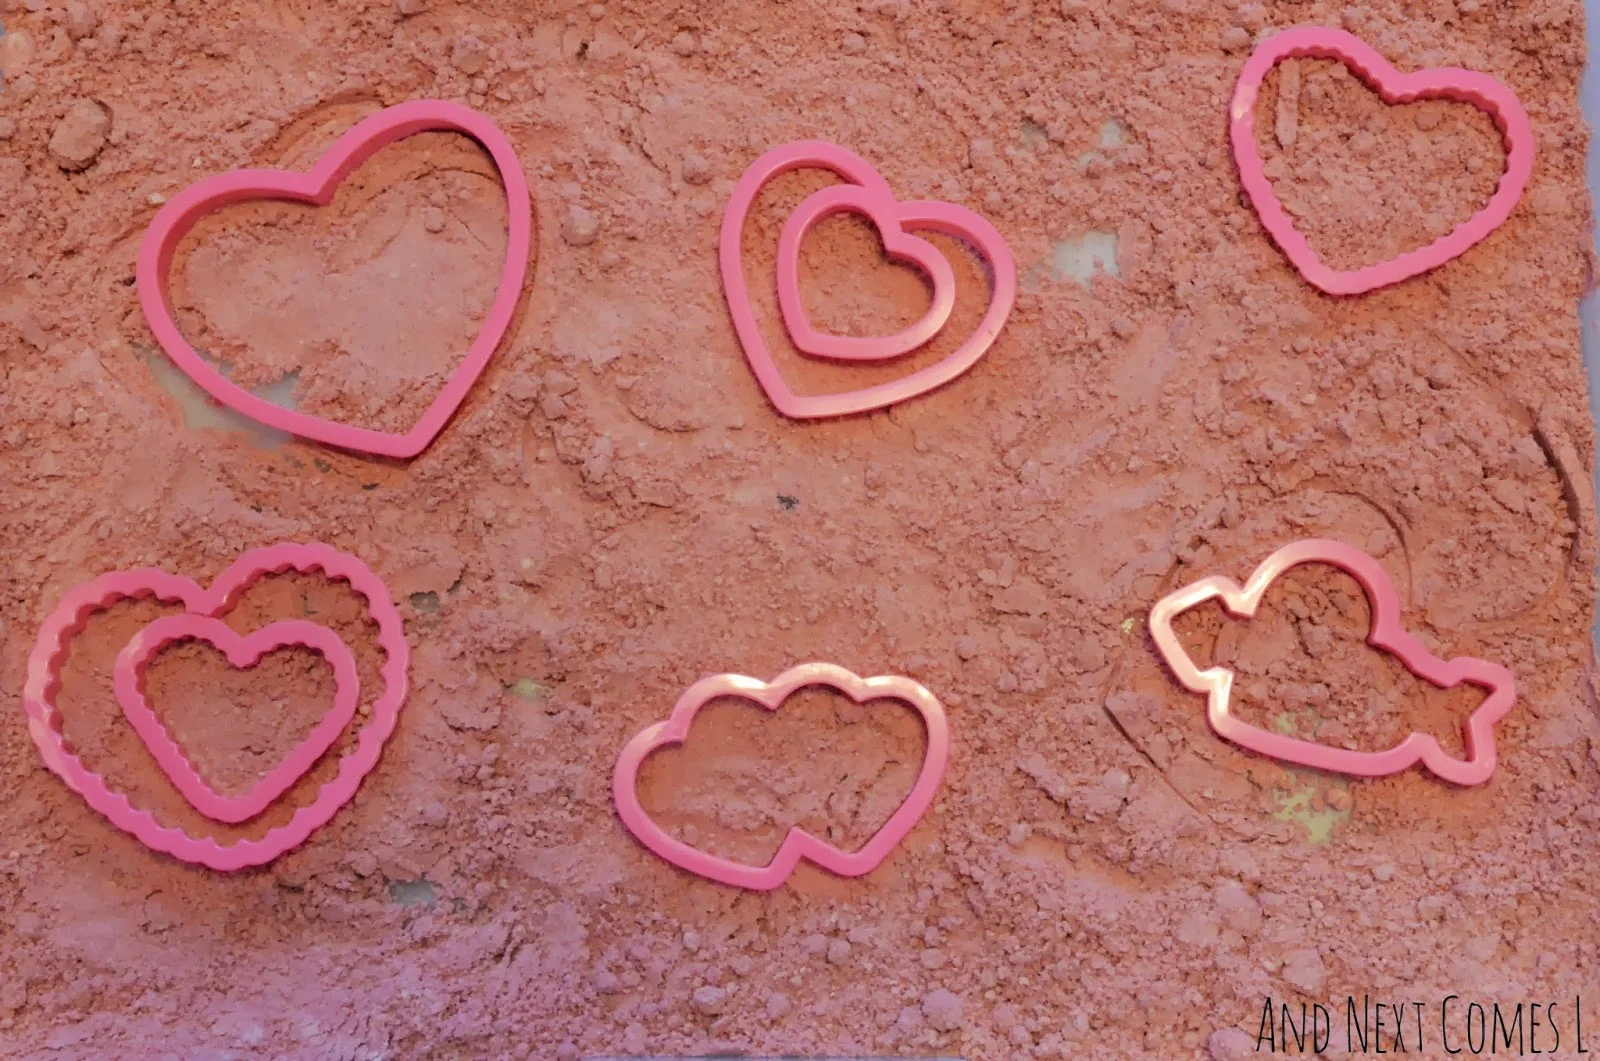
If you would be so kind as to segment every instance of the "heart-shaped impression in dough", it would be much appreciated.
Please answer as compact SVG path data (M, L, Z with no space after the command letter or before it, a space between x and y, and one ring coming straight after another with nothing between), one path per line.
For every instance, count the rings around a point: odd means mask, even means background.
M918 822L932 802L941 781L949 753L948 725L943 707L928 689L908 678L893 675L862 678L844 668L826 663L808 663L789 669L769 683L741 675L721 674L699 680L681 695L668 719L642 729L623 747L614 770L613 797L622 823L638 840L662 858L690 872L726 884L754 890L773 890L785 883L802 858L838 875L848 877L865 875L877 867ZM707 703L722 696L747 699L775 712L792 693L812 684L832 687L858 702L887 698L903 701L920 714L928 739L923 763L909 794L888 820L860 849L847 853L796 826L791 829L767 866L753 866L705 853L671 836L651 819L638 799L637 776L642 762L657 749L684 742L697 712Z
M1322 27L1301 27L1283 31L1264 40L1245 63L1235 87L1229 111L1229 136L1242 183L1268 233L1307 281L1333 296L1360 294L1419 275L1457 257L1482 240L1509 217L1531 177L1535 140L1525 111L1511 89L1485 74L1458 68L1432 68L1407 74L1399 72L1372 48L1348 32ZM1427 245L1379 263L1352 270L1337 270L1326 266L1298 230L1271 187L1255 142L1254 113L1261 85L1274 65L1290 57L1339 60L1390 105L1437 99L1468 103L1488 114L1503 137L1507 167L1488 203L1460 225Z
M725 296L740 344L763 390L781 413L797 420L841 416L881 408L931 391L965 372L993 345L1017 297L1015 264L1005 240L989 222L963 207L938 201L896 201L886 181L866 161L833 143L800 140L768 151L745 171L731 195L721 226L719 260ZM762 187L784 173L810 168L830 170L850 183L814 192L787 220L780 238L776 272L779 304L789 337L804 354L847 361L879 361L901 356L926 343L946 325L955 300L953 269L936 247L910 234L921 229L963 240L984 258L993 277L989 304L974 333L947 357L898 379L853 391L824 395L798 395L784 379L758 326L743 266L742 235L747 217ZM917 264L934 282L934 302L919 321L893 335L873 338L818 334L805 315L798 284L798 254L805 234L826 216L846 211L863 214L876 226L890 258Z
M352 798L364 777L375 767L385 744L394 731L407 694L409 652L402 621L385 584L360 559L322 544L285 543L245 552L206 589L187 578L147 567L105 574L68 592L43 623L29 657L23 700L30 733L47 767L110 821L152 849L218 870L228 871L264 864L302 843ZM180 827L165 827L84 765L62 733L62 717L55 704L70 643L92 615L122 600L144 598L183 604L186 618L216 619L231 610L245 591L263 576L293 570L345 581L366 600L384 658L380 672L383 684L352 750L340 759L336 775L320 787L311 802L297 808L286 823L270 828L261 838L224 845L209 837L192 837ZM258 657L275 638L305 636L350 676L354 690L353 665L343 661L349 649L333 647L319 634L311 634L295 622L274 624L236 643L210 623L169 623L158 619L141 636L159 639L170 633L203 637L223 647L232 658ZM154 641L130 646L119 655L117 685L123 685L145 651ZM320 725L293 755L308 755L327 737ZM264 791L288 788L274 772ZM138 704L123 699L123 705L137 725ZM159 759L161 742L140 733ZM345 682L333 713L343 714ZM249 807L241 802L224 813L236 815ZM259 799L254 791L245 800Z
M1223 738L1262 755L1323 770L1368 777L1396 774L1418 763L1445 780L1467 787L1488 781L1498 762L1493 726L1513 708L1516 697L1514 677L1505 667L1473 656L1441 660L1401 627L1401 609L1394 586L1379 562L1344 542L1309 538L1280 548L1257 568L1244 587L1223 576L1210 576L1175 591L1158 601L1150 611L1150 632L1159 652L1177 679L1192 691L1208 694L1208 719L1214 731ZM1466 760L1453 758L1430 734L1413 732L1387 751L1367 752L1332 747L1264 730L1240 720L1230 712L1234 671L1220 665L1203 670L1195 665L1171 626L1176 616L1214 598L1234 617L1252 618L1271 583L1289 569L1310 562L1338 567L1353 576L1365 590L1372 613L1367 643L1398 658L1414 675L1444 690L1465 683L1485 688L1488 695L1463 724Z
M528 267L533 219L528 184L510 141L485 115L456 103L422 99L387 108L357 124L339 138L308 173L248 168L207 178L181 191L160 209L143 238L136 265L137 292L147 322L164 351L177 366L222 405L269 427L348 450L397 458L411 458L426 448L450 420L488 363L512 321ZM166 281L179 243L201 218L231 203L269 199L328 206L342 180L384 146L418 133L431 131L461 132L479 142L491 156L506 191L508 211L508 237L498 290L480 331L444 387L410 430L400 433L361 428L279 406L253 394L230 381L191 346L176 325Z
M302 620L281 621L242 636L216 618L182 613L157 619L137 632L117 657L113 671L113 686L125 716L179 792L202 814L219 822L241 823L259 815L294 784L332 747L354 716L359 700L359 682L355 658L346 644L330 628ZM283 760L240 797L227 797L215 792L150 706L141 677L153 658L170 644L191 640L205 642L222 651L233 668L251 668L268 652L297 645L315 650L332 666L335 682L335 704Z

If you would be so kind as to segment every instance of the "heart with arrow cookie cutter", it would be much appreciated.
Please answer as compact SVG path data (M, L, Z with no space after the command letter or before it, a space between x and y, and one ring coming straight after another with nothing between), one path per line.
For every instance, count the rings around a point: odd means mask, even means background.
M1497 750L1492 727L1513 708L1516 698L1514 677L1505 667L1473 656L1442 660L1402 628L1399 598L1388 575L1377 561L1346 543L1324 539L1307 539L1284 546L1263 561L1243 587L1222 575L1203 578L1160 599L1150 611L1149 628L1156 647L1176 678L1191 691L1208 694L1208 721L1219 736L1249 750L1283 761L1350 775L1372 777L1399 773L1418 763L1442 779L1467 787L1487 781L1497 766ZM1289 569L1309 562L1330 565L1351 574L1364 589L1372 612L1367 644L1393 655L1412 673L1441 690L1467 683L1486 689L1488 695L1463 723L1466 759L1450 756L1433 736L1414 731L1390 749L1374 752L1336 748L1264 730L1241 720L1231 710L1235 673L1224 665L1202 669L1194 663L1172 627L1175 617L1214 598L1234 617L1252 618L1271 584Z

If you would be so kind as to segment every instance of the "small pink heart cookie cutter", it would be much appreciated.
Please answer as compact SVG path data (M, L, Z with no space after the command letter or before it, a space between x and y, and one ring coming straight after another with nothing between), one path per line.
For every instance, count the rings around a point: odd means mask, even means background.
M359 701L359 682L354 654L332 629L303 620L279 621L243 637L216 618L182 613L157 619L139 631L119 654L114 665L114 688L123 712L169 778L195 809L213 820L236 824L255 818L300 779L330 749L354 717ZM332 665L335 681L335 705L290 754L241 797L224 797L207 783L150 706L143 687L143 674L154 657L170 644L192 640L206 642L222 650L232 667L249 668L267 652L296 645L313 649Z
M102 815L152 849L224 872L265 864L304 842L348 801L377 762L396 725L407 694L409 651L401 619L385 584L360 559L322 544L285 543L245 552L206 589L188 579L148 567L105 574L67 593L43 623L29 658L23 700L30 733L47 766ZM142 697L124 697L122 692L137 684L137 670L158 648L155 641L199 637L224 647L231 660L256 659L276 640L307 639L334 664L340 692L331 715L342 716L356 686L353 666L333 631L300 621L273 624L241 640L206 622L176 620L215 619L230 610L246 590L263 576L293 570L345 581L366 600L385 659L380 671L383 687L353 748L340 762L337 774L283 825L272 827L262 838L223 845L213 839L191 837L182 828L162 826L150 812L138 808L83 764L63 735L61 715L55 703L70 642L92 615L124 599L148 598L184 604L187 614L157 620L118 655L114 680L122 705L166 772L193 803L195 793L209 790L154 718L140 726L140 709L149 710ZM250 794L212 818L244 821L248 807L283 781L276 770ZM294 753L297 762L324 740L326 719ZM311 634L305 627L327 631Z
M995 342L1014 304L1017 284L1014 260L1001 234L981 216L954 204L932 201L897 201L884 178L862 158L832 143L800 140L770 150L749 167L737 183L725 211L720 235L719 261L725 295L738 338L760 385L779 412L794 419L835 417L874 410L929 392L967 371ZM824 188L806 199L788 219L781 233L777 261L777 288L780 311L792 342L806 355L846 361L881 361L901 356L925 344L947 325L955 300L954 272L945 256L930 243L910 234L914 230L928 230L965 241L984 258L993 276L989 306L973 334L948 356L903 378L854 391L825 395L798 395L783 378L759 328L742 262L742 235L748 215L761 189L776 177L800 169L828 169L850 183ZM804 236L825 217L847 211L863 214L878 228L890 258L916 263L933 280L933 304L920 320L894 335L875 337L830 336L818 333L807 318L799 290L798 257Z
M1487 782L1498 762L1493 726L1515 706L1515 679L1505 667L1473 656L1441 660L1401 627L1401 604L1389 576L1376 560L1345 543L1311 538L1281 547L1257 568L1244 587L1221 575L1201 579L1162 598L1150 611L1150 631L1160 654L1177 679L1190 690L1208 694L1208 720L1217 735L1251 751L1283 761L1354 776L1375 777L1398 773L1418 763L1441 778L1465 787ZM1484 688L1488 695L1463 724L1466 760L1448 755L1433 736L1413 731L1393 748L1373 753L1336 748L1263 730L1236 718L1229 708L1235 673L1223 665L1201 670L1193 662L1171 626L1176 616L1214 598L1234 617L1252 618L1270 584L1285 571L1307 562L1325 564L1345 570L1362 585L1372 610L1368 644L1395 655L1414 675L1444 690L1465 683Z
M207 178L181 191L159 210L142 240L136 267L137 292L145 316L158 342L175 364L222 405L269 427L347 450L396 458L411 458L425 449L451 419L488 363L512 321L526 275L531 245L532 209L528 184L512 145L492 121L477 111L447 101L419 100L390 107L358 123L339 138L307 173L247 168ZM495 299L477 336L443 388L409 432L397 433L356 427L276 405L239 387L203 358L183 336L176 323L167 290L167 277L179 243L201 218L225 206L251 200L272 199L327 206L345 177L385 146L418 133L433 131L459 132L473 138L487 150L499 173L508 199L508 241Z
M788 218L780 236L776 265L778 302L785 326L795 347L810 356L840 360L887 360L909 353L932 339L947 323L955 302L955 276L948 259L930 243L905 231L887 209L895 205L886 185L870 189L863 185L845 184L823 188L803 201ZM934 292L930 307L921 319L894 335L862 337L817 333L805 311L799 285L799 254L806 235L823 219L846 211L865 214L879 230L886 251L891 260L913 262L932 280Z
M1406 74L1399 72L1372 48L1348 32L1320 27L1300 27L1277 33L1261 43L1242 68L1229 109L1229 133L1240 178L1265 228L1299 272L1314 286L1332 295L1356 295L1405 280L1444 264L1480 242L1509 217L1531 177L1535 142L1526 112L1511 89L1485 74L1458 68L1433 68ZM1450 232L1423 247L1376 264L1353 270L1336 270L1325 265L1298 230L1273 191L1256 148L1253 115L1261 85L1272 68L1285 59L1302 57L1338 60L1376 91L1387 104L1402 104L1431 98L1470 103L1489 115L1501 133L1507 154L1505 171L1487 205Z
M699 680L681 695L667 720L648 726L633 737L621 751L613 775L613 798L623 824L639 841L662 858L690 872L715 881L752 890L773 890L783 885L803 858L839 876L856 877L872 872L915 826L932 802L941 781L949 755L948 725L943 707L930 691L911 679L898 676L861 677L841 667L825 663L808 663L788 669L770 683L738 674L721 674ZM637 775L642 762L658 748L684 743L696 714L707 702L720 697L736 697L754 702L773 712L795 691L814 684L834 688L857 702L886 698L900 700L918 712L924 724L927 742L923 763L908 797L870 840L857 851L845 852L796 826L792 828L767 866L754 866L707 854L671 836L651 819L637 797Z

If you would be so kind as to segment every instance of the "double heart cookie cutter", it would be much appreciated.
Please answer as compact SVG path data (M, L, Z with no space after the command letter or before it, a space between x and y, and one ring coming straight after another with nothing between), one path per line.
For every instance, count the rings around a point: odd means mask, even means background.
M726 207L720 233L719 262L726 300L742 349L763 390L779 412L796 420L842 416L882 408L933 390L967 371L995 342L1015 302L1017 287L1015 262L1003 237L987 220L962 207L939 201L897 201L886 180L863 158L825 141L800 141L773 148L753 163L740 178ZM742 240L746 219L760 191L775 178L800 169L829 170L848 182L822 189L804 200L786 222L780 236L776 274L780 312L791 341L804 355L850 362L886 361L918 349L939 333L948 322L955 303L955 277L948 259L933 245L911 233L920 229L960 239L976 250L993 274L989 305L972 335L946 357L896 380L848 392L824 395L800 395L785 380L761 331L744 271ZM861 213L874 224L891 259L917 264L929 277L934 289L932 304L920 320L892 335L871 338L818 334L806 314L799 289L799 252L806 234L825 218L843 212Z
M858 877L873 871L916 825L933 801L950 755L948 725L943 706L929 690L909 678L895 676L860 677L842 667L825 663L808 663L788 669L769 683L743 675L721 674L699 680L681 695L668 718L643 729L626 744L619 755L613 775L613 798L623 825L647 848L680 868L718 882L754 890L780 888L803 858L839 876ZM653 821L642 805L637 792L638 772L645 759L658 749L683 743L699 710L718 697L737 697L776 711L786 699L801 688L818 685L834 688L858 703L876 699L893 699L906 703L922 717L927 743L922 765L905 801L860 849L847 853L796 826L790 829L776 854L766 866L754 866L711 855L673 837Z
M1514 677L1505 667L1473 656L1442 660L1402 628L1399 598L1388 575L1377 561L1343 542L1310 538L1284 546L1263 561L1243 587L1222 575L1201 579L1164 597L1153 606L1149 620L1151 635L1163 659L1180 682L1192 691L1208 694L1208 721L1217 735L1251 751L1280 760L1349 775L1372 777L1399 773L1418 763L1442 779L1464 786L1482 784L1492 775L1498 759L1492 727L1511 710L1516 698ZM1233 616L1250 619L1255 613L1269 586L1288 569L1310 562L1334 566L1353 576L1365 591L1372 612L1367 644L1394 655L1412 674L1444 690L1466 683L1485 689L1488 695L1463 724L1465 761L1447 754L1432 735L1415 731L1387 751L1368 752L1332 747L1268 731L1244 722L1231 712L1234 671L1221 665L1203 669L1195 665L1172 627L1177 615L1215 599Z
M485 369L513 319L527 271L532 237L532 207L528 183L510 141L485 115L458 104L423 99L390 107L362 121L343 134L307 173L246 168L207 178L181 191L159 210L142 240L136 267L137 294L148 324L167 356L216 401L240 414L272 428L348 450L396 458L411 458L426 448L450 420ZM477 336L443 388L411 429L403 433L360 428L277 405L240 387L199 354L177 328L166 280L179 243L201 218L225 206L252 200L284 200L326 207L346 176L384 147L415 134L431 131L459 132L473 138L486 149L498 171L507 196L508 238L497 293Z
M1511 89L1485 74L1458 68L1437 68L1402 74L1363 41L1347 32L1321 27L1300 27L1279 32L1263 41L1242 68L1229 106L1229 134L1240 179L1266 230L1305 279L1321 290L1332 295L1356 295L1403 281L1442 265L1481 241L1508 218L1531 177L1535 141L1526 112ZM1383 262L1353 270L1336 270L1324 264L1298 229L1271 187L1255 142L1254 111L1262 84L1273 67L1286 59L1305 57L1340 61L1391 105L1437 98L1468 103L1489 114L1504 139L1507 166L1488 204L1450 232L1426 245Z
M23 698L31 735L47 766L103 816L151 848L219 871L265 864L303 842L347 803L377 762L406 697L410 653L400 616L384 583L361 560L325 545L287 543L245 552L206 589L186 578L148 567L110 573L70 590L44 622L29 658ZM123 600L147 598L184 604L185 614L162 617L141 630L117 656L113 684L124 712L167 776L196 809L214 820L236 824L257 816L331 749L355 713L359 687L352 653L331 629L300 620L275 623L242 637L219 621L261 577L285 572L318 573L345 582L367 601L384 659L380 672L383 684L352 750L341 759L337 773L284 824L272 827L258 839L226 844L160 824L151 812L136 807L83 763L65 737L56 702L70 643L93 615ZM250 665L275 648L301 644L322 654L333 666L337 691L335 706L282 763L241 798L221 797L200 777L181 748L150 709L139 680L143 670L163 647L184 640L205 640L222 649L233 665Z

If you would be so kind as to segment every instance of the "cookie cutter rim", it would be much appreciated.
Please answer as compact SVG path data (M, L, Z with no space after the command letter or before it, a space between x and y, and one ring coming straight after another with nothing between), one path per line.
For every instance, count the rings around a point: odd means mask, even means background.
M246 551L205 588L187 578L146 566L104 574L67 592L43 623L29 657L23 696L31 735L47 766L105 818L155 851L224 872L265 864L303 843L351 799L364 777L375 767L406 699L410 652L402 622L385 584L360 559L319 543L282 543ZM378 626L378 644L386 656L380 671L384 686L358 736L356 748L342 758L337 775L321 787L314 801L296 810L290 821L259 838L223 845L212 839L191 837L180 827L162 826L151 813L134 807L126 795L112 790L76 756L61 730L62 718L53 701L61 685L60 669L72 638L84 628L90 616L124 599L152 598L183 604L189 613L217 617L231 609L243 593L263 577L292 570L344 581L368 601L369 614Z
M884 179L863 158L824 140L796 141L771 149L755 161L739 179L725 209L719 239L719 265L725 297L740 345L759 383L774 408L791 419L815 419L844 416L875 410L930 392L954 380L971 368L996 341L1014 305L1017 288L1015 263L1007 243L995 227L974 212L950 203L915 200L894 202L895 218L902 229L926 230L963 240L985 259L993 281L988 308L971 336L946 358L898 379L851 391L817 395L799 395L785 381L759 328L743 267L742 236L748 214L762 188L774 178L799 169L826 169L854 184L892 196Z
M937 247L896 225L893 214L896 203L887 190L846 183L820 189L798 205L784 224L779 241L777 257L777 297L785 327L795 347L809 356L845 361L882 361L902 356L926 344L946 326L955 304L955 275L948 259ZM826 218L848 212L866 216L877 229L886 255L892 261L914 263L932 282L934 291L930 306L920 319L893 335L862 337L817 332L804 308L799 279L799 254L805 237Z
M250 820L264 812L332 748L354 717L361 697L356 661L349 647L331 628L304 620L278 621L242 636L216 618L185 613L160 617L138 631L118 655L113 666L113 685L122 711L166 775L196 811L213 820L235 825ZM305 647L317 652L332 667L335 681L334 704L282 760L239 797L219 794L196 768L185 749L151 707L143 685L144 674L155 657L168 646L187 641L203 642L221 651L234 669L252 669L269 652L291 647Z
M180 191L158 211L141 241L136 266L136 286L142 311L160 346L175 365L222 405L268 427L345 450L402 459L416 456L430 445L457 412L509 330L527 276L532 243L532 199L528 183L510 141L487 116L459 104L438 100L415 100L384 109L351 127L326 150L309 171L244 168L208 177ZM432 131L461 133L478 142L491 156L507 196L508 240L495 299L466 354L416 423L404 433L362 428L274 404L238 386L200 356L177 328L167 285L172 260L182 239L202 218L223 207L245 201L282 200L326 207L346 178L381 149L415 134Z
M1270 36L1257 47L1242 68L1229 107L1229 135L1239 177L1265 229L1304 279L1330 295L1356 295L1395 284L1446 264L1483 240L1508 219L1531 178L1535 143L1528 117L1513 90L1485 73L1454 67L1427 68L1402 74L1372 47L1349 32L1323 27L1297 27ZM1326 266L1297 228L1271 187L1255 144L1254 110L1265 76L1280 62L1293 57L1338 60L1390 105L1438 99L1471 104L1491 117L1501 135L1506 154L1506 168L1486 206L1441 237L1385 261L1346 271Z
M813 662L791 667L769 682L742 675L723 673L698 680L680 696L667 719L641 729L621 750L613 774L613 799L624 827L649 850L683 870L728 885L764 892L784 885L802 858L840 877L860 877L876 869L918 823L931 805L943 778L949 755L948 721L943 706L926 686L903 676L862 677L835 664ZM923 762L910 792L888 820L857 850L848 853L793 825L766 866L753 866L706 853L671 836L652 820L637 796L637 774L644 760L661 748L685 743L695 716L708 702L724 696L753 702L774 713L799 689L817 685L830 687L859 703L875 699L894 699L906 703L923 718L927 742Z
M1179 682L1192 691L1208 694L1207 716L1213 730L1225 740L1267 757L1352 776L1377 777L1402 772L1419 762L1436 776L1464 787L1487 782L1498 762L1493 726L1515 706L1515 680L1509 669L1481 658L1465 656L1442 660L1401 627L1401 606L1390 577L1378 562L1354 547L1331 539L1304 539L1281 547L1258 566L1243 587L1224 576L1209 576L1176 590L1157 601L1150 611L1150 630L1160 655ZM1341 569L1356 579L1367 596L1371 615L1366 643L1396 657L1414 676L1444 690L1466 683L1485 689L1489 695L1463 722L1464 760L1449 755L1432 735L1413 731L1392 748L1376 752L1340 749L1271 732L1246 723L1230 712L1234 670L1219 664L1203 670L1195 665L1171 626L1176 616L1214 598L1234 617L1252 619L1270 585L1290 568L1317 562Z

